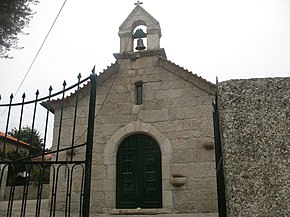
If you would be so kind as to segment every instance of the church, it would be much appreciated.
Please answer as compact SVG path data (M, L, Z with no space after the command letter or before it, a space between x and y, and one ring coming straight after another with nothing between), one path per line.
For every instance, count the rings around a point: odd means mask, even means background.
M119 27L120 51L113 54L117 61L97 76L97 80L95 124L92 159L91 196L91 212L101 214L130 215L134 214L145 215L161 214L167 216L173 215L209 217L217 216L217 195L212 114L212 100L215 96L216 86L210 82L168 60L164 49L160 47L161 29L159 22L144 9L139 0L134 9ZM57 134L59 127L57 120L54 124L53 149L59 140L62 148L69 146L73 119L74 107L69 103L75 101L76 93L66 97L63 109L64 119L61 135ZM78 90L80 108L78 111L77 132L81 132L83 127L82 120L87 117L87 109L89 98L89 83ZM56 121L60 115L61 111L58 99L50 102L54 110ZM82 158L85 150L79 149L74 152L74 158ZM82 133L78 133L77 137L82 141ZM73 183L81 182L78 178L74 178ZM65 160L67 156L63 155L59 156ZM73 191L78 191L76 186ZM57 205L62 205L60 200Z

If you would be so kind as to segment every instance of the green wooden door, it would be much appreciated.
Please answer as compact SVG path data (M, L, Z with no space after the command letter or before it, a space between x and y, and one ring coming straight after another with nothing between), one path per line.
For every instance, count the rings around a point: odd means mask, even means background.
M162 208L162 193L161 160L161 154L160 149L156 141L150 136L142 134L136 134L126 138L121 144L118 150L117 157L117 208Z

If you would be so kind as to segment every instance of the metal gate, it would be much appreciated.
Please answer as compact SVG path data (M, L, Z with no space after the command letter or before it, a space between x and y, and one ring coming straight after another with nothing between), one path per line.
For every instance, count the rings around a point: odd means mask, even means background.
M10 96L10 102L6 104L0 104L0 108L7 115L5 128L0 145L0 216L4 216L8 217L15 216L26 217L30 216L41 217L48 216L52 217L59 216L71 216L88 217L90 210L90 197L91 179L93 138L96 95L96 76L93 69L93 74L83 80L79 74L78 78L78 82L68 88L64 81L62 91L53 94L50 86L48 96L40 98L37 90L34 100L26 101L26 95L22 94L22 101L18 103L13 102L13 95ZM77 120L79 103L79 91L84 84L88 90L89 97L88 114L85 118L86 122L83 130L82 135L86 134L84 143L78 144L78 139L76 138L78 126ZM71 145L63 147L61 138L65 132L62 132L62 125L64 122L64 103L69 93L75 91L74 96L74 103L70 102L73 109L73 123L71 127ZM29 127L31 131L31 136L29 142L23 142L18 136L14 137L8 135L11 125L11 118L19 117L17 128L19 137L22 127L26 124L23 120L25 115L29 115L30 122ZM54 139L54 143L51 150L47 151L48 132L52 131L49 127L49 121L52 117L54 111L48 106L55 98L59 103L60 115L53 120L58 127L54 131ZM36 122L40 122L38 113L42 109L43 111L42 127L43 133L43 143L37 154L33 154L32 136L35 129ZM74 186L73 182L77 174L79 186L79 190L73 197ZM81 148L84 153L82 159L75 158L73 153ZM59 196L64 201L60 209L58 202ZM60 156L65 153L68 159L63 160ZM60 176L65 176L65 182L60 182ZM24 156L19 153L24 151L29 156ZM52 160L47 160L47 156L52 156ZM25 144L26 149L22 148ZM48 189L46 193L45 186Z
M218 201L218 208L219 216L222 217L226 217L227 215L226 208L225 187L224 177L223 164L223 157L221 144L220 129L219 117L218 106L218 94L216 94L216 96L213 102L213 120L214 130L215 148L216 168L217 185Z

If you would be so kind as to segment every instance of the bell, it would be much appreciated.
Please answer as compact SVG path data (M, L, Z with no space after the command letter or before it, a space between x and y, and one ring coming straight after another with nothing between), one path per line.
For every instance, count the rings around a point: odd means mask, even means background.
M133 35L133 39L141 38L145 38L147 36L145 32L144 34L144 31L141 29L137 29L135 33Z
M143 40L140 38L138 38L137 43L137 47L135 49L140 51L141 50L145 50L146 48L143 43Z

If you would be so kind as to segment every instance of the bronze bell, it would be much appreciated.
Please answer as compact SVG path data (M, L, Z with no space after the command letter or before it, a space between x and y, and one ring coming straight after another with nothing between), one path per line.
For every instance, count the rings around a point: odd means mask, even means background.
M133 35L133 39L141 38L145 38L147 36L146 32L145 34L143 30L139 28L140 29L137 29L135 33Z
M143 43L143 40L140 38L138 38L137 43L137 45L135 49L140 51L141 50L145 50L146 48Z

